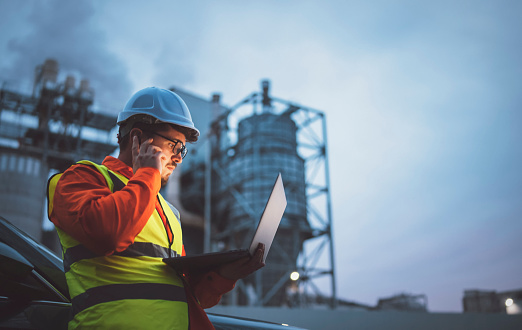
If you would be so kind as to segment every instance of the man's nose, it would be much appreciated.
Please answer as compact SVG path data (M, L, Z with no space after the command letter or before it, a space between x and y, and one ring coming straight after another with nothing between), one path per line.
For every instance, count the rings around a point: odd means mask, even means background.
M182 159L183 160L181 156L181 153L176 154L178 155L172 154L171 160L172 158L172 161L178 164L182 163Z

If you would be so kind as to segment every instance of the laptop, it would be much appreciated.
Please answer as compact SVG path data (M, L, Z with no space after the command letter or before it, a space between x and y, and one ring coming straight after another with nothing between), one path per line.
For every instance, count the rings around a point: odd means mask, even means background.
M279 173L265 207L255 233L249 247L244 249L220 252L214 252L196 255L178 257L164 258L163 262L178 271L199 272L205 272L225 264L254 254L259 242L265 245L263 260L264 263L287 205L281 173Z

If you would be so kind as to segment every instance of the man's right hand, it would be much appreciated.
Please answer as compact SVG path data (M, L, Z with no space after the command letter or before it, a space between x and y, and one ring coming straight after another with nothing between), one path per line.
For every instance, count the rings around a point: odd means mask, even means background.
M133 172L135 173L139 168L146 167L150 167L157 168L161 173L167 161L167 157L158 146L152 145L153 139L151 138L145 141L140 145L138 137L134 135L132 143L132 152Z

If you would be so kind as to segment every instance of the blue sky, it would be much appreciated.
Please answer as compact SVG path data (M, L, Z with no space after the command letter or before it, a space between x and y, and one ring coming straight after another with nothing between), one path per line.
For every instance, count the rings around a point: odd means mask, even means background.
M427 295L430 311L461 311L461 300L464 289L508 290L522 288L522 176L521 165L522 45L520 41L522 4L518 1L250 1L191 1L32 1L20 2L0 0L0 81L17 89L30 89L34 67L50 56L58 59L62 72L88 78L96 92L97 108L116 113L134 91L149 85L174 86L208 97L214 92L222 92L224 104L232 105L259 88L260 79L270 78L273 95L324 111L327 116L338 296L373 305L381 298L402 292Z

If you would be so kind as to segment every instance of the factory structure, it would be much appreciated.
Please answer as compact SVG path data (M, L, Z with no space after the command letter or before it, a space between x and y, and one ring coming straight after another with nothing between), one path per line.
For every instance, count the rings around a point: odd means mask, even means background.
M2 185L0 192L0 215L12 222L37 240L42 242L42 220L44 216L47 178L51 170L63 171L78 160L85 159L101 162L105 156L115 150L115 143L110 141L114 133L114 117L93 112L89 109L93 102L94 94L87 80L83 80L77 85L74 76L68 76L64 82L58 82L59 67L57 61L48 58L45 63L36 67L32 95L25 95L9 88L3 82L0 91L0 181Z
M282 174L288 205L267 258L267 267L238 283L236 289L223 297L222 305L309 307L318 303L332 308L336 306L335 274L325 117L323 112L274 97L270 94L270 81L263 80L259 89L231 107L222 106L219 94L215 94L208 100L177 88L170 88L185 100L202 135L197 143L188 145L189 154L160 193L180 210L187 254L245 248L249 245L278 173ZM59 82L59 63L52 58L36 68L32 95L25 95L2 84L0 92L0 209L0 214L39 241L58 251L57 240L52 232L42 231L42 222L45 213L46 183L51 172L63 171L79 160L87 159L100 163L106 155L114 154L117 149L116 136L116 115L91 111L95 95L86 79L77 84L74 76L67 76L63 82Z
M492 290L483 290L473 289L471 290L465 290L464 295L462 300L464 313L497 313L518 314L522 314L522 289L512 290L499 292Z

